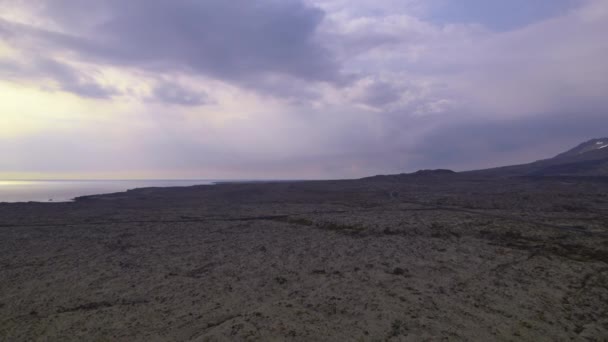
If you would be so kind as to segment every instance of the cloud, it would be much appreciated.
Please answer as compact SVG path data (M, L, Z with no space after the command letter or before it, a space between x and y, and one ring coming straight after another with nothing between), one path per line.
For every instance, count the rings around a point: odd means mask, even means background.
M206 93L187 89L178 84L166 82L162 82L154 87L150 100L155 101L160 101L166 103L184 106L198 106L211 103L211 101Z
M393 85L389 83L385 82L375 82L367 86L361 100L363 103L373 107L382 107L386 105L389 105L399 100L401 97L402 92Z
M82 97L102 99L106 99L118 94L119 92L114 88L101 85L92 78L83 73L76 70L64 64L51 59L41 59L35 62L37 70L40 74L47 75L58 82L61 90L73 93Z
M385 18L389 16L399 16L408 15L438 26L458 24L473 25L479 25L492 30L505 31L516 29L554 17L562 15L585 4L589 0L537 0L533 1L523 0L499 1L475 0L463 0L459 1L445 0L378 0L374 1L360 0L308 0L328 11L351 16Z
M459 23L470 23L479 24L491 29L502 31L510 30L536 23L549 18L565 14L570 10L574 9L580 6L584 2L581 0L537 0L533 1L525 0L494 1L480 0L462 0L458 1L444 0L430 0L431 4L425 17L432 21L440 24Z
M100 84L91 76L84 72L65 63L60 62L51 58L35 57L28 61L26 60L19 61L7 59L0 59L0 75L2 75L7 79L19 80L20 79L46 79L51 80L56 83L56 86L52 86L48 89L53 91L58 90L72 93L84 98L101 99L109 99L113 96L121 94L118 90L113 87Z
M224 174L296 177L354 177L435 167L463 169L529 161L550 155L600 133L606 122L608 81L604 76L608 68L608 44L603 33L608 31L608 4L602 0L585 0L573 5L567 0L530 2L517 1L523 14L515 16L513 4L465 0L460 8L443 0L381 0L373 2L361 0L164 1L150 0L84 2L76 0L35 1L0 0L0 38L19 54L0 58L1 81L31 79L34 86L47 85L37 79L53 79L55 87L87 98L106 99L103 114L110 122L102 127L82 119L68 135L85 139L88 148L78 152L102 154L109 170L140 169L174 175L220 176ZM67 133L49 130L43 136L55 145L55 159L83 173L105 168L102 164L80 165L68 151L69 144L57 137ZM4 140L5 152L26 156L41 140L23 136L18 140ZM2 10L2 4L21 4L15 14ZM125 131L108 141L106 131L114 133L117 126ZM40 164L14 161L13 169L21 165L43 168ZM61 170L61 164L45 169ZM55 118L49 115L48 127ZM506 20L496 17L504 12Z
M327 50L316 41L316 30L324 16L323 11L294 0L282 1L266 0L253 2L244 0L230 1L213 0L205 1L193 1L135 0L131 1L101 0L93 4L72 0L58 0L51 3L43 2L35 7L40 16L49 19L58 30L38 35L42 39L53 42L57 48L68 49L87 60L167 71L195 72L220 79L238 82L255 78L260 75L275 74L312 81L335 82L340 79L339 67Z

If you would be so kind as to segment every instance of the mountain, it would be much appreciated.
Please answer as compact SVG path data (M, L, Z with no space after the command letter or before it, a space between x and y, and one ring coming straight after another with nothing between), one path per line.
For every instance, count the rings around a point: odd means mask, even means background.
M559 154L554 158L565 158L574 157L578 156L583 155L589 152L594 152L607 149L608 147L608 138L601 139L593 139L581 144L574 148L566 152ZM608 152L607 150L601 152Z
M432 170L422 170L412 173L407 173L387 175L380 175L363 178L361 180L374 181L384 181L393 182L417 180L427 180L434 181L454 179L460 179L467 176L488 178L529 177L608 177L608 138L601 138L587 141L565 152L559 154L552 158L541 160L526 164L500 167L488 169L460 172L442 169Z
M513 177L518 176L546 177L549 176L608 176L608 138L599 138L590 140L579 145L574 148L549 159L541 160L527 164L494 168L490 169L465 172L463 174L479 176Z

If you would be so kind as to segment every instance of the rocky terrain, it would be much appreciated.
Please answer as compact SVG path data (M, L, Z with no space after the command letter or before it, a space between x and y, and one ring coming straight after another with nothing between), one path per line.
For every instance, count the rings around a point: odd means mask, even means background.
M506 341L605 340L608 334L608 183L595 180L477 179L459 175L430 175L417 175L413 181L376 178L367 180L260 184L227 184L186 188L142 189L118 194L83 198L73 203L0 205L0 339L8 341L64 340L161 341L289 340L302 341L336 340L391 341L449 340Z
M30 203L0 204L0 341L342 341L606 341L608 337L608 178L600 177L519 175L490 177L487 173L455 173L445 170L428 170L408 175L380 176L348 181L229 184L183 188L149 188L108 195L84 197L69 203ZM582 155L604 150L582 148L583 152L556 158L570 162Z

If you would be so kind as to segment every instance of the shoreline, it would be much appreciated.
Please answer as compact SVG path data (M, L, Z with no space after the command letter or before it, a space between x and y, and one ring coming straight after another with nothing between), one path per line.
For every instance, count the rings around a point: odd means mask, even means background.
M170 180L10 180L0 181L0 190L4 190L6 196L7 188L12 191L14 197L18 195L19 199L7 200L0 199L0 203L26 203L30 202L43 203L54 203L73 202L76 198L108 195L140 189L151 188L184 187L204 185L233 184L259 183L304 182L308 180L201 180L174 179ZM107 185L124 184L136 184L127 188L112 186L106 191L100 188L96 190L87 190L86 185L96 187L103 184ZM45 195L46 199L32 199L31 197L40 197L45 185L50 183L54 186L49 190L59 195ZM81 190L74 190L73 183L80 184L84 184L85 188ZM33 193L29 199L24 197L28 195L19 194L19 190L24 193L31 192ZM61 193L64 192L73 193L73 195L66 195ZM36 184L40 189L36 190ZM62 188L61 189L61 185L66 185ZM76 192L85 192L80 194ZM150 185L150 183L158 185Z

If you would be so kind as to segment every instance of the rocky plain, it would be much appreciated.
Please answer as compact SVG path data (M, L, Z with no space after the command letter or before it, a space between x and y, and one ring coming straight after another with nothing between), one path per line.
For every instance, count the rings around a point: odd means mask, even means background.
M28 203L0 204L0 341L483 341L606 341L608 337L608 181L601 177L524 177L494 178L445 172L425 172L411 175L376 177L358 180L231 184L178 188L148 188L107 195L83 197L69 203Z

